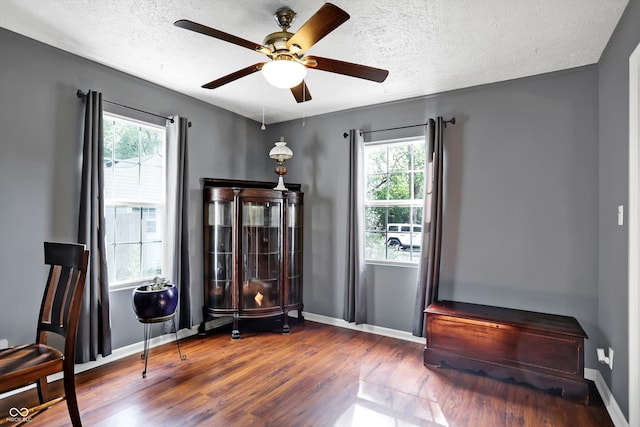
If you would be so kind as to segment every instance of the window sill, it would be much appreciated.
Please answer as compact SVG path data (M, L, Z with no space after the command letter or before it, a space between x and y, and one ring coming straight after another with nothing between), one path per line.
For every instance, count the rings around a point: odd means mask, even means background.
M132 290L144 284L145 283L150 282L154 279L152 278L144 278L146 279L135 280L137 281L125 282L112 285L109 286L109 292L113 291Z
M388 266L408 268L418 268L420 263L414 262L398 261L388 260L366 260L364 264L371 265Z

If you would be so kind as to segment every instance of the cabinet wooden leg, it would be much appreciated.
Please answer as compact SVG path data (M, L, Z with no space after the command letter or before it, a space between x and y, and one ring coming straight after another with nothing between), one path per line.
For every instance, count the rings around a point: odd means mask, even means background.
M198 336L202 336L206 335L206 321L208 316L207 311L205 306L203 306L202 309L202 317L203 319L198 328Z
M284 334L288 334L290 333L289 318L288 311L285 310L285 312L283 316L283 328L282 333Z
M235 312L233 318L233 322L232 339L235 340L240 339L239 324L239 319L236 313Z

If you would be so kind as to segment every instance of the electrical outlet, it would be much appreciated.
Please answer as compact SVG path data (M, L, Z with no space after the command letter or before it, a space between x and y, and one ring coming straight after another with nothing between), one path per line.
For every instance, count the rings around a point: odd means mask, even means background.
M8 348L8 340L6 339L0 339L0 350Z

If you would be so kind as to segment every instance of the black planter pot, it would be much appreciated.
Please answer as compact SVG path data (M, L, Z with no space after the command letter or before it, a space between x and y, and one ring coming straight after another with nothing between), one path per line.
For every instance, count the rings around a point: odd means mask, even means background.
M154 288L152 284L145 284L134 289L132 296L132 303L134 311L139 321L149 323L166 321L172 317L175 313L178 301L178 291L175 284L163 284L160 289Z

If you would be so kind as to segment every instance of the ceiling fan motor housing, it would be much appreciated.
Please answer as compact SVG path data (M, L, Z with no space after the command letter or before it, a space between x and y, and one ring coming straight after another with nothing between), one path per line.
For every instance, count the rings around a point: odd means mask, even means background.
M289 50L287 47L287 42L294 34L287 31L280 31L272 33L264 38L263 45L269 48L273 53L288 52Z

